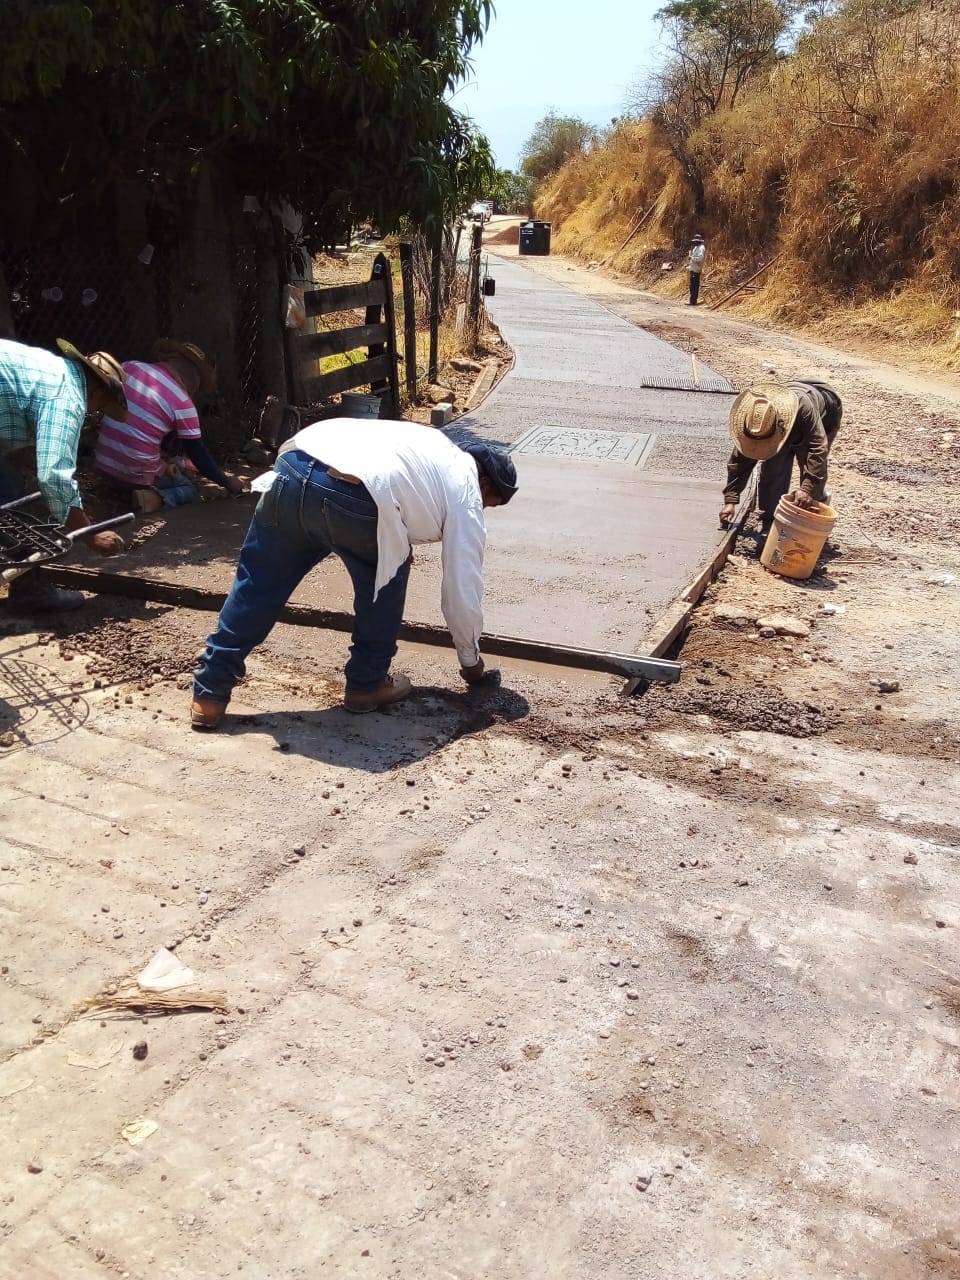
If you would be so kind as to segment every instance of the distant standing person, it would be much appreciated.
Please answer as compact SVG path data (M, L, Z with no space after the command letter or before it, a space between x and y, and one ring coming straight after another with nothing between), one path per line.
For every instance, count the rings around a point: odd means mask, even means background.
M778 503L790 490L794 458L800 470L799 486L791 495L791 500L805 509L825 500L828 455L839 430L843 411L839 395L829 384L811 378L784 383L758 383L741 392L731 408L730 431L735 445L727 466L728 476L720 518L723 523L733 518L740 497L757 462L761 463L758 491L758 504L764 528L770 528Z
M698 299L702 270L705 257L705 242L701 235L697 234L692 237L690 250L688 258L687 269L689 277L689 305L694 306L698 305Z
M235 496L243 490L239 478L226 476L204 444L194 397L212 392L216 384L216 368L200 348L190 343L161 339L154 344L151 362L129 361L123 364L128 405L127 418L121 421L105 415L98 439L95 460L97 469L120 485L131 489L133 502L142 515L190 503L196 498L196 489L179 458L182 453L202 475Z

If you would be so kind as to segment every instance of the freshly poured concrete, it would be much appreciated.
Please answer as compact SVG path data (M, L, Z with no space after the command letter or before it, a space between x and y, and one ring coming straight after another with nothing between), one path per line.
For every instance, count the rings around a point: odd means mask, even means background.
M538 433L579 433L547 444L544 452L516 452L520 491L509 507L488 512L485 630L537 641L637 652L651 621L680 591L717 543L729 396L643 389L647 377L689 375L689 356L619 318L597 304L537 276L518 263L496 263L497 295L489 300L490 312L516 354L516 367L477 411L454 425L508 445L525 441L536 449ZM250 505L249 501L175 511L159 533L109 568L227 591ZM405 615L410 621L441 624L439 547L417 548ZM292 598L298 603L349 611L353 594L343 566L331 560L313 573ZM610 456L623 461L598 461L604 441L587 440L584 457L562 455L579 450L587 433L628 433L627 441L611 440Z

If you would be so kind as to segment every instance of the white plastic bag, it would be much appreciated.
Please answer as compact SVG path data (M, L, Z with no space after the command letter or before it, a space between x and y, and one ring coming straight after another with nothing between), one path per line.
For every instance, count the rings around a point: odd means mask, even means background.
M193 984L195 980L194 972L186 967L175 955L165 948L161 948L138 976L137 985L143 990L160 992L172 990Z

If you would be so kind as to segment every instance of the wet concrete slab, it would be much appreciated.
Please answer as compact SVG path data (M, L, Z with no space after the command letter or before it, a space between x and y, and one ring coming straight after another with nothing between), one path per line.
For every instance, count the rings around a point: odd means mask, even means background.
M489 512L485 622L487 631L541 642L638 652L652 620L676 597L716 545L730 396L643 388L646 376L674 376L690 370L690 357L589 300L514 263L497 263L497 296L490 300L492 315L516 353L516 367L476 412L459 419L454 427L515 447L521 491L508 508ZM141 545L107 567L121 573L142 575L225 592L232 582L234 563L254 503L250 498L176 510L143 531ZM406 611L407 620L441 625L439 547L417 548ZM319 567L294 594L294 603L349 611L353 596L343 567L333 560Z
M651 622L696 572L717 528L714 486L661 476L645 477L639 468L615 463L521 454L516 461L523 500L488 512L485 621L487 632L550 643L636 653ZM85 558L85 563L122 573L226 593L232 583L236 557L252 508L251 501L181 509L156 524L157 531L137 548L110 564ZM406 620L441 626L439 546L416 547L405 612ZM351 581L341 563L332 557L306 578L292 598L294 604L347 611L352 609ZM675 514L681 504L686 512L682 521Z
M647 481L637 468L587 460L573 466L567 459L524 455L516 459L523 500L488 512L485 624L489 632L558 644L623 652L637 652L654 617L667 606L696 571L718 525L709 485L698 485L697 499L682 522L672 518L678 504L690 500L690 485L663 477ZM441 625L439 547L417 547L405 613L408 619ZM294 602L350 609L349 579L338 562L323 565L298 591Z

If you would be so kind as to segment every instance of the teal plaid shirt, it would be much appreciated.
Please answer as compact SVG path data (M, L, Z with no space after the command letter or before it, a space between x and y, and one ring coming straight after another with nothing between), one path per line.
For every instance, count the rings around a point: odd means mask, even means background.
M62 524L72 506L83 506L75 478L78 442L86 413L86 382L82 367L78 364L40 348L31 347L7 340L0 340L0 454L35 444L38 481L53 521Z

